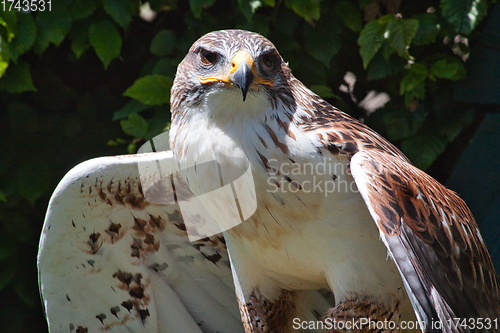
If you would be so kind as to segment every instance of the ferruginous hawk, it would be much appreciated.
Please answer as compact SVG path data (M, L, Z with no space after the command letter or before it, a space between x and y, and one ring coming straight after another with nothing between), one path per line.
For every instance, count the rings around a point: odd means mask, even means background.
M178 68L171 95L172 126L170 132L170 151L162 151L136 155L99 158L82 163L66 175L52 195L43 230L38 259L41 291L51 332L296 332L499 332L499 283L490 258L472 214L460 197L411 164L397 148L366 126L327 103L296 79L271 42L258 34L239 30L211 32L196 41ZM218 234L196 234L196 223L206 224L210 217L223 226L227 219L240 218L244 221ZM235 175L228 181L221 172L249 168L252 188L244 199ZM238 200L222 199L210 193L225 183ZM206 214L183 208L187 201L198 199ZM140 164L157 168L157 175L142 179ZM215 161L218 169L205 162ZM252 198L256 204L244 206Z

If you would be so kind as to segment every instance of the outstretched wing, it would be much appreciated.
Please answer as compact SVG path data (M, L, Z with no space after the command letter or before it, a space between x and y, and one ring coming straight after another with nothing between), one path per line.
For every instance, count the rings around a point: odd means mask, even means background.
M243 332L232 279L228 255L222 236L212 236L193 242L189 242L183 218L177 200L181 191L186 199L189 188L178 175L171 151L140 155L97 158L78 165L63 178L51 198L41 238L38 259L40 288L51 332L73 332L77 333L102 331L117 332ZM145 199L138 169L138 163L157 163L161 164L162 180L153 179L154 185L149 190L157 191L156 195L167 198L174 198L170 204L152 204Z
M375 150L355 153L351 161L351 171L360 192L369 210L379 229L381 238L397 265L418 318L428 323L425 332L442 332L431 328L431 321L445 323L456 322L455 318L480 318L494 320L500 316L499 284L490 258L471 212L463 201L452 191L447 189L435 180L398 156ZM492 325L489 331L486 326L472 328L470 320L465 327L462 322L458 326L443 327L443 332L493 332L497 329Z

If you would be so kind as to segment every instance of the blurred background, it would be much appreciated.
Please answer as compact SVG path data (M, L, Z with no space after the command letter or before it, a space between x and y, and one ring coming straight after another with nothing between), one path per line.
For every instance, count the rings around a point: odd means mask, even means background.
M154 0L147 2L136 0L62 0L31 3L8 0L0 3L0 327L2 332L42 332L47 330L37 286L36 257L39 237L51 193L67 171L80 162L94 157L132 153L145 141L169 127L169 91L177 66L193 42L205 33L218 29L237 28L259 32L270 39L301 81L335 106L364 122L394 143L419 167L461 194L475 214L498 271L500 266L500 7L495 1L477 0L406 1L394 0L230 0Z

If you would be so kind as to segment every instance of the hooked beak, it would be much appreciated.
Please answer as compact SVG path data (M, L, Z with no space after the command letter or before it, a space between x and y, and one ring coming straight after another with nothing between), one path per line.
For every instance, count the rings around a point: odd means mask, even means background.
M242 93L243 101L245 101L248 92L251 86L255 79L255 77L250 66L247 62L243 62L237 66L236 70L230 75L231 81L239 87Z
M255 73L254 60L248 52L241 50L236 53L232 59L231 64L232 67L228 75L221 75L207 78L199 77L200 82L203 84L220 81L223 82L238 86L242 92L243 101L245 101L248 93L252 85L264 84L272 86L274 82L273 80L267 80L263 79Z

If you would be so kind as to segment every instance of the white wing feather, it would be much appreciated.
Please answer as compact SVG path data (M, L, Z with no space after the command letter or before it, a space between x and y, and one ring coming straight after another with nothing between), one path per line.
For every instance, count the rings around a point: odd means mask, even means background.
M69 172L60 183L51 198L41 237L38 260L40 287L48 320L50 332L73 332L77 333L102 331L117 332L242 332L243 329L236 300L227 251L222 237L213 237L190 243L177 204L164 205L152 204L144 200L139 180L138 163L161 160L164 179L168 182L177 173L171 151L139 155L97 158L80 164ZM188 189L182 188L176 183L176 192Z

